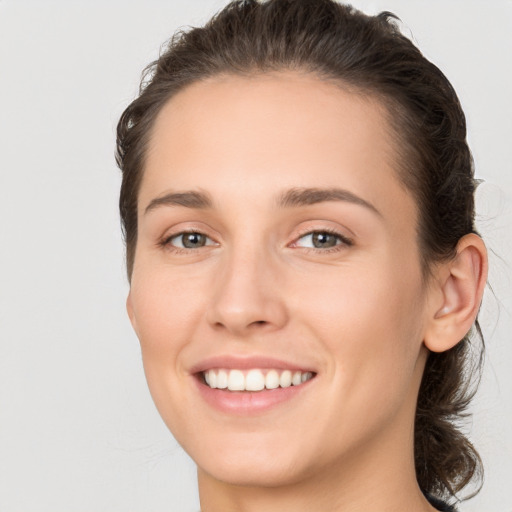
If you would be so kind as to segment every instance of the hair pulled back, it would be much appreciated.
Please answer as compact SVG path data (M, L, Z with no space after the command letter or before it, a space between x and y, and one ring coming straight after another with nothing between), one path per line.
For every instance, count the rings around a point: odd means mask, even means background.
M120 210L127 253L127 270L130 278L134 262L137 237L137 198L143 173L145 153L153 124L159 111L170 98L189 84L220 74L250 75L281 70L294 70L310 73L360 94L377 97L385 106L396 143L399 178L416 200L419 213L417 231L425 281L433 264L453 257L460 238L474 230L474 197L475 185L472 157L466 141L465 117L455 92L443 73L423 56L410 40L401 34L391 13L385 12L377 16L368 16L350 6L331 0L236 0L231 2L204 26L176 32L158 60L149 65L144 72L139 95L122 114L117 130L117 162L123 174L120 198ZM474 326L482 342L476 363L472 355L469 334L448 352L429 354L419 394L415 422L415 459L417 479L423 492L442 498L453 496L474 479L481 480L482 466L478 454L456 424L466 415L467 407L475 391L471 377L479 374L483 352L483 341L477 321Z

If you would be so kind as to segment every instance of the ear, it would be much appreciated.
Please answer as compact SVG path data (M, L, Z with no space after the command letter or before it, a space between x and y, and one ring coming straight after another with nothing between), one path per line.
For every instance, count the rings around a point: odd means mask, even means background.
M465 337L475 321L481 302L487 278L488 264L486 247L481 238L475 234L469 234L460 239L455 257L449 261L440 265L437 272L433 291L435 298L430 309L424 340L425 347L434 352L442 352L450 349Z
M131 289L127 297L126 304L126 308L130 321L135 332L138 336L137 324L131 297Z

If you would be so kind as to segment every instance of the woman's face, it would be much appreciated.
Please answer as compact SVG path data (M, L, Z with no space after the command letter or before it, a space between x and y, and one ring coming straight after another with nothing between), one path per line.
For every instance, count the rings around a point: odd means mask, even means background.
M203 473L224 482L259 485L280 485L328 471L390 463L412 450L414 408L427 351L422 344L428 300L422 277L416 237L417 211L413 199L397 179L394 142L380 103L303 74L283 72L249 77L219 77L189 86L169 101L158 116L151 138L139 199L137 247L128 303L130 317L140 340L145 371L152 396L166 424Z

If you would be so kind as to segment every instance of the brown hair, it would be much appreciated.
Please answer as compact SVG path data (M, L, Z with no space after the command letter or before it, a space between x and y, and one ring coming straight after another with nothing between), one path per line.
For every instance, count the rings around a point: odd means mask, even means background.
M333 0L234 0L204 26L176 32L160 58L145 69L139 95L122 114L117 130L117 162L123 173L120 200L120 210L126 246L128 277L132 273L137 239L137 197L143 173L145 152L155 118L162 107L173 95L191 83L221 74L247 75L282 70L294 70L311 73L323 80L328 80L363 94L377 96L386 107L399 151L399 178L415 197L419 212L418 238L426 280L433 263L453 258L458 241L467 233L476 233L474 222L474 196L475 184L472 157L466 141L465 117L455 92L443 73L434 65L400 32L393 14L385 12L377 16L369 16ZM423 492L441 498L455 495L473 479L482 480L482 466L478 454L456 424L466 416L465 412L476 388L471 385L473 376L479 377L483 353L483 339L477 320L474 327L482 342L477 349L477 362L473 363L469 334L448 352L429 354L419 393L415 424L415 458L417 478Z

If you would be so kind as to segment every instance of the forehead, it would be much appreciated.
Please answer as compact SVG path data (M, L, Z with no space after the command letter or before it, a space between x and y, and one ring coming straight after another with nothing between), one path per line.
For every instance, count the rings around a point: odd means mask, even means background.
M387 120L385 108L377 99L309 74L289 71L246 76L218 76L190 85L171 98L156 118L150 138L139 202L141 206L169 189L207 188L215 195L249 192L251 196L293 187L343 187L386 209L400 209L402 199L410 209L412 200L397 178L395 144L392 130Z
M341 83L321 80L315 75L289 71L244 76L220 75L191 84L172 97L158 114L153 128L149 151L149 159L155 150L162 150L161 143L173 143L173 149L185 142L184 150L197 140L208 144L205 150L231 144L230 156L239 148L246 154L269 154L277 148L308 141L307 148L319 141L323 142L319 149L331 143L342 146L356 143L358 147L368 143L387 154L392 147L391 131L386 120L386 110L377 99L348 88ZM227 133L236 139L225 139Z

